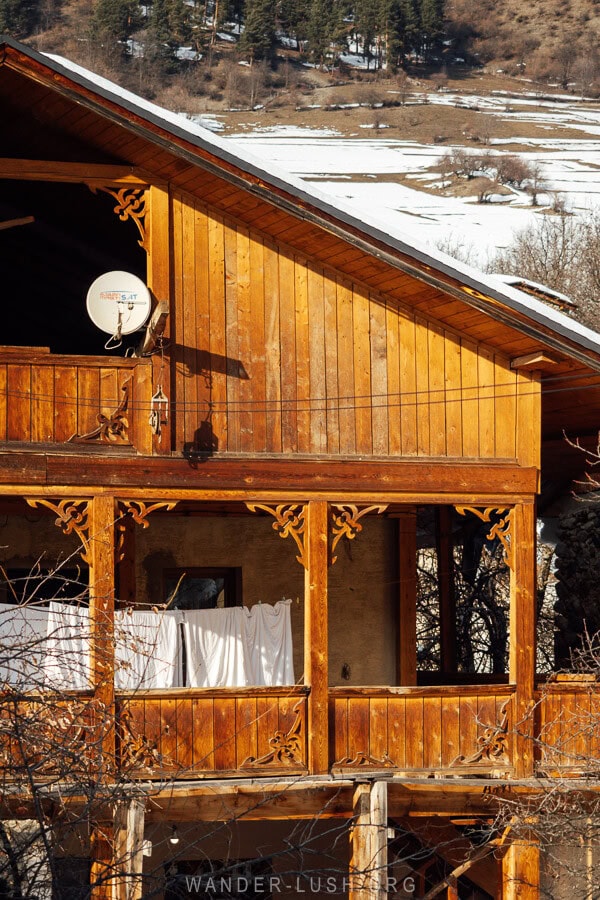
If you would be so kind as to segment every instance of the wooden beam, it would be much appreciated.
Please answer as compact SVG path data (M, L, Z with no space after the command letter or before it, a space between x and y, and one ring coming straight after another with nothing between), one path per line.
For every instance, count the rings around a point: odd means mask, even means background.
M512 513L511 533L510 537L513 560L510 577L510 634L509 657L509 681L517 686L513 706L512 728L514 732L513 751L513 762L516 778L522 778L533 774L533 742L532 738L536 649L536 523L535 504L516 504Z
M25 217L17 218L0 222L0 231L10 229L10 228L33 223L35 220L34 216L27 216Z
M553 369L560 361L555 357L550 354L543 351L536 352L517 357L511 360L510 367L514 370L520 369L527 371L541 371Z
M369 783L357 784L353 800L353 823L350 830L351 851L349 900L383 900L387 895L387 828L388 820L387 781L377 781Z
M143 852L145 811L145 800L141 798L134 798L128 801L120 801L116 803L114 823L114 860L113 865L117 878L114 895L114 900L141 900L142 894Z
M62 182L67 183L83 183L87 184L98 183L109 185L147 186L149 182L148 178L137 174L134 167L123 165L94 164L40 160L31 160L4 158L0 158L0 178L7 179Z
M31 465L37 472L43 460L48 487L56 493L56 485L73 486L79 496L86 485L90 494L102 488L136 489L143 496L172 497L175 492L182 498L187 491L190 497L247 500L284 496L291 502L313 498L330 498L335 501L424 503L490 506L514 503L533 497L537 490L537 469L511 465L465 464L448 464L433 460L418 462L315 459L311 460L239 458L205 458L198 460L123 456L117 459L85 452L85 467L81 456L30 451L21 446L18 453L0 453L0 483L7 485L3 493L27 493L19 486L29 484L27 477ZM13 465L17 457L20 466Z
M516 839L509 843L502 861L502 900L538 900L540 893L540 853L538 844L532 837L530 840Z
M405 686L413 686L417 684L416 626L417 580L416 509L412 508L400 514L398 521L399 594L399 635L398 658L398 684Z
M438 584L440 611L440 653L441 671L445 674L455 674L457 667L456 644L456 601L454 579L454 565L452 532L453 510L450 506L441 506L436 509L436 546L438 565Z
M304 542L306 563L304 593L305 610L304 645L305 684L310 687L307 721L308 743L308 765L310 774L327 773L329 766L328 728L328 580L329 546L328 542L329 514L327 501L310 501L305 507L305 527Z

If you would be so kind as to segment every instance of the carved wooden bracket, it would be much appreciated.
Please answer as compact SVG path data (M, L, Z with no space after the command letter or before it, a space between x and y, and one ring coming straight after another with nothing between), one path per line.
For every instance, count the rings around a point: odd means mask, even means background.
M304 544L304 537L306 529L305 506L301 504L282 504L275 506L256 503L245 503L246 507L252 512L262 510L273 516L275 520L272 526L281 538L287 538L291 535L300 551L296 559L307 569L307 563Z
M385 752L381 759L376 758L362 751L358 751L353 758L345 757L334 763L332 768L357 769L368 767L377 768L395 768L397 767L393 760Z
M129 399L129 388L131 377L120 387L124 395L120 403L113 413L107 417L101 412L96 417L99 424L97 428L83 435L75 434L69 438L69 442L80 442L97 441L103 443L114 443L129 444L128 430L129 422L126 415Z
M44 498L26 498L28 505L33 508L44 506L57 515L55 524L62 529L64 534L69 535L74 532L80 539L82 546L80 553L82 559L85 563L90 564L89 547L89 501L85 499L66 499L58 502Z
M304 739L303 734L305 702L300 700L292 710L297 714L293 724L288 733L278 730L273 737L269 739L269 744L273 749L259 758L249 757L242 763L241 768L253 768L285 766L295 767L300 766L305 766L304 751Z
M500 722L495 725L486 727L483 733L477 740L477 748L468 758L460 755L451 763L451 767L480 765L487 767L491 765L510 765L507 749L508 719L508 710L512 700L508 698L500 709L501 717Z
M331 527L332 539L330 564L334 565L338 557L333 555L337 544L343 536L352 541L362 530L362 525L359 520L367 514L375 512L381 515L387 508L388 504L375 505L360 507L354 504L331 504Z
M90 185L90 189L95 193L99 190L108 194L117 201L114 211L123 222L131 218L137 227L141 238L138 242L142 248L147 249L145 224L146 208L146 192L144 188L134 188L130 187L118 188L107 186L100 186Z
M512 532L513 512L513 508L500 508L492 507L481 509L475 507L459 506L454 507L460 515L464 515L469 512L475 515L483 522L491 522L491 516L494 514L498 516L499 520L493 524L490 530L486 536L488 540L498 539L503 547L503 557L504 561L509 568L513 570L514 556L512 544Z
M124 557L124 546L126 526L123 520L127 517L131 518L136 524L140 525L144 528L149 528L149 523L146 518L152 513L159 509L171 510L176 506L178 501L160 501L148 504L142 501L132 500L119 500L117 504L119 517L116 526L118 534L116 552L118 562L122 561Z

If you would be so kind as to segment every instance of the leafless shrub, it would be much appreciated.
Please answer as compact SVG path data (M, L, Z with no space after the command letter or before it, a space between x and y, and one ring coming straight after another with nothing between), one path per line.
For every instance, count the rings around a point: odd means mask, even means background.
M503 154L496 157L496 174L498 181L502 184L509 185L520 188L526 180L533 178L532 166L520 157L512 154Z

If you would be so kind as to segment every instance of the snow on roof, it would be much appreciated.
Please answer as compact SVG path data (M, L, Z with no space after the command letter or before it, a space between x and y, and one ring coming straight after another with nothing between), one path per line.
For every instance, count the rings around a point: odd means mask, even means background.
M552 298L560 305L565 305L576 308L577 304L569 297L545 285L536 282L522 276L493 273L493 277L498 279L520 290L524 293L529 293L525 288L530 288L534 291L547 296L551 302Z
M407 255L424 265L455 279L477 292L485 294L586 349L600 354L600 334L590 329L540 300L512 287L497 276L488 275L437 250L422 245L400 230L382 224L376 217L365 212L358 217L354 208L289 173L270 164L267 169L263 160L249 153L233 139L222 137L180 114L167 110L64 58L50 54L41 55L9 38L5 41L31 56L51 61L52 67L83 86L133 111L150 121L229 162L240 169L258 177L267 184L293 194L346 225L359 229L364 234L387 245L393 250ZM489 313L497 315L497 310Z

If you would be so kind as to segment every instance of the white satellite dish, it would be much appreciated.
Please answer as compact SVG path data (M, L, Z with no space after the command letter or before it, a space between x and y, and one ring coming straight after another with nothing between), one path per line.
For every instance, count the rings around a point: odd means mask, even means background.
M101 330L119 339L121 335L132 333L142 328L149 316L151 307L151 298L147 287L140 278L130 273L121 271L112 271L99 276L91 285L87 294L87 311L93 323Z

